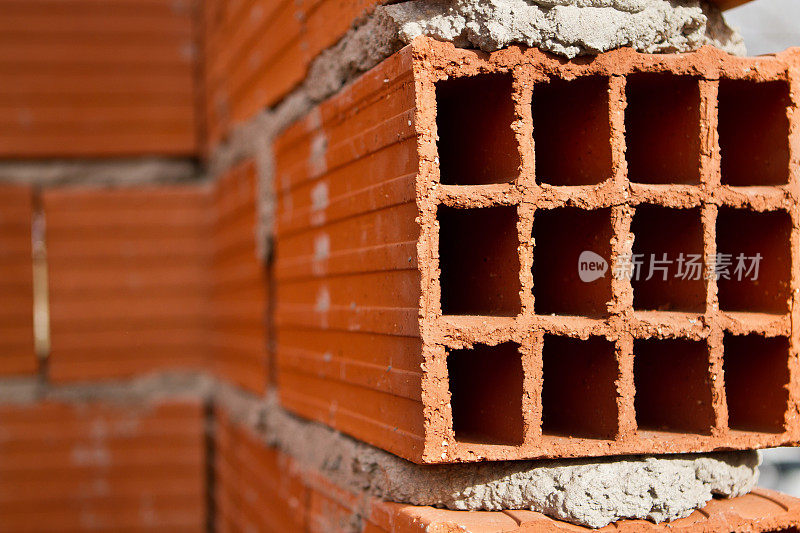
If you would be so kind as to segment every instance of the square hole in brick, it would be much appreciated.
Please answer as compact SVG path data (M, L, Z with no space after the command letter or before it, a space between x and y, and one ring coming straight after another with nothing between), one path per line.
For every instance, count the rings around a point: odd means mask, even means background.
M455 315L516 316L521 310L517 222L516 208L506 206L472 209L462 209L440 206L438 210L438 219L440 227L439 246L441 297L442 314Z
M619 373L613 343L599 337L584 340L546 335L544 339L543 358L543 391L542 395L543 411L543 421L542 430L544 434L574 437L613 439L618 431L617 381Z
M783 433L789 398L789 343L786 337L767 338L757 335L738 336L726 335L724 341L724 378L728 409L729 425L730 429Z
M517 445L523 443L523 417L522 413L523 371L521 355L517 344L509 342L495 346L477 345L471 349L451 350L447 360L454 432L456 440L463 442Z
M712 403L712 389L710 377L710 367L707 347L704 342L679 339L649 339L634 341L634 354L635 410L639 430L652 430L682 433L694 433L709 434L716 421Z
M535 313L540 314L578 315L597 317L607 315L607 304L611 299L611 275L609 270L612 232L611 209L589 210L568 207L549 210L536 211L532 235L535 241L533 274L534 280Z
M781 314L789 311L791 264L791 220L787 212L758 213L742 209L720 208L717 221L717 265L719 305L722 311L743 311Z
M512 126L515 119L513 95L513 77L509 74L487 74L471 77L453 78L436 83L438 146L441 183L451 185L474 185L512 182L516 179L520 165L519 147Z
M603 77L583 77L572 81L556 80L536 85L533 91L533 112L536 174L538 182L556 185L583 185L596 184L613 177L609 112L609 88L608 79Z
M631 259L632 275L631 282L634 294L634 308L640 310L684 311L702 313L705 309L705 286L703 260L704 245L700 209L673 209L655 206L642 205L636 208L631 229L634 235L633 254Z
M700 182L700 94L697 78L656 73L642 73L629 76L627 82L627 104L625 119L626 156L630 181L651 184L694 184Z
M719 87L719 121L718 128L721 153L721 183L736 186L778 185L787 183L790 163L789 146L789 123L787 112L790 104L789 85L783 81L761 83L739 80L721 80Z

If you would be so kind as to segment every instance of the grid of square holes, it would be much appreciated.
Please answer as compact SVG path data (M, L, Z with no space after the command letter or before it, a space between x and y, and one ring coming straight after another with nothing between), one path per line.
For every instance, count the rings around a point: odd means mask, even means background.
M457 343L446 346L453 435L464 443L518 445L553 436L613 440L628 428L650 433L710 435L715 429L783 433L789 398L790 325L792 219L783 194L790 184L789 81L712 80L660 72L612 76L587 75L570 80L541 77L528 84L509 73L491 73L436 81L439 178L431 187L439 235L438 329L457 339L470 339L471 349ZM731 279L708 277L717 254L760 256L758 281L738 280L731 265ZM634 383L633 398L618 397L624 379ZM630 280L631 265L624 258L647 257ZM536 368L525 369L521 352L533 353ZM536 408L525 409L522 398L525 394L538 399ZM776 331L763 336L763 321L778 324ZM525 380L526 371L541 378Z

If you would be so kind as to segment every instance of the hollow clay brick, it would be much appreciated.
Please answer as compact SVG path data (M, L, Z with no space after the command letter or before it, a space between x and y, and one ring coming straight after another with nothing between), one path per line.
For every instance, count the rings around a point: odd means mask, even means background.
M203 368L209 363L210 283L209 273L211 221L208 214L211 200L207 187L187 186L152 186L144 188L99 189L79 188L49 189L43 193L50 290L51 350L48 373L55 382L125 377L157 370Z
M258 257L255 237L257 213L256 196L257 187L254 162L247 161L234 167L217 181L214 191L213 251L211 284L211 318L213 322L210 347L213 352L213 368L218 375L256 394L264 393L268 379L267 329L268 280L264 262Z
M32 230L34 212L33 208L34 198L33 190L29 186L0 185L0 301L4 302L0 306L0 376L32 374L37 371L37 361L34 351L33 310L33 293Z
M129 156L142 154L189 155L196 153L200 138L196 100L200 92L195 80L199 4L192 0L176 3L171 0L137 1L126 0L110 6L89 0L77 0L68 2L7 0L0 3L0 31L6 38L0 50L0 76L4 81L0 90L0 158Z
M202 531L205 520L205 461L203 404L194 400L178 400L149 405L112 405L89 401L78 405L49 402L27 405L8 405L0 407L0 513L3 517L0 532L112 530L119 531Z
M758 58L736 58L710 48L678 55L644 55L624 49L570 62L516 47L485 55L421 37L286 130L275 142L277 214L275 278L278 383L283 406L418 463L746 449L791 444L800 440L797 385L800 306L800 211L797 206L800 175L799 50ZM634 281L616 275L631 253L697 254L701 263L711 265L717 253L762 255L760 281L645 279ZM604 278L588 283L578 278L578 258L582 250L596 251L608 265ZM761 131L770 141L731 147L729 129ZM732 179L725 161L748 149L750 170ZM764 113L742 112L736 105L744 100ZM767 371L756 373L762 353L771 360ZM770 398L745 410L746 398ZM597 122L590 130L582 130L585 116ZM758 168L784 162L762 174Z

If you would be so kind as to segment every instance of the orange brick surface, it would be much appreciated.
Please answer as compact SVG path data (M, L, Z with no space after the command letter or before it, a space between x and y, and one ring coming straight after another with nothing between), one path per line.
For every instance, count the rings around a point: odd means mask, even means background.
M90 157L147 154L186 155L195 154L199 142L197 64L198 3L193 0L125 0L108 3L86 0L1 0L0 5L0 118L0 157L18 158L79 156Z
M166 402L156 405L109 405L90 403L69 405L51 402L25 406L6 405L0 408L0 531L12 533L58 531L205 531L205 462L203 406L200 402L187 400Z
M257 187L254 163L250 161L235 166L216 183L214 195L214 241L211 314L213 322L211 348L214 352L214 369L220 376L257 394L264 393L268 379L267 326L268 283L264 261L259 258L256 249Z
M722 448L758 448L800 441L798 370L800 270L798 188L800 181L799 63L797 50L770 57L736 58L708 48L695 53L653 56L624 49L569 63L534 50L514 48L487 55L420 38L288 129L275 143L278 208L275 271L278 382L283 406L416 462L436 462L707 451ZM762 256L759 282L709 278L662 281L611 276L631 254L680 254L696 254L707 273L718 254ZM609 264L609 274L589 284L577 277L580 251L594 250Z
M415 251L419 233L415 200L416 142L413 131L414 89L408 54L399 54L371 72L340 97L334 99L288 130L275 142L278 207L275 258L277 366L282 405L306 417L318 419L341 430L405 456L421 455L424 427L420 364L422 360L418 320L420 285Z
M50 292L51 350L49 365L50 377L56 381L68 381L126 377L156 370L205 368L209 362L210 260L210 196L205 186L156 186L134 189L101 189L79 188L51 189L42 194L46 218Z
M33 316L33 270L32 255L33 191L29 186L0 185L0 376L27 374L36 373L37 363L34 351Z

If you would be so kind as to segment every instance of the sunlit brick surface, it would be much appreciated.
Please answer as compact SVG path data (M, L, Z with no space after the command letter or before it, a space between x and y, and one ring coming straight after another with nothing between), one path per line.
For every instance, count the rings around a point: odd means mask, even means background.
M652 56L619 49L587 61L564 62L534 50L509 49L486 56L421 38L294 125L276 143L278 211L277 256L278 364L288 378L280 383L285 406L418 462L699 451L770 446L798 441L797 333L800 248L798 189L800 63L796 50L772 57L735 58L709 48L690 54ZM416 250L403 261L381 251L414 216L419 233ZM389 385L399 370L390 355L390 338L408 361L421 342L421 382L413 366L403 375L412 388ZM608 268L600 279L584 281L577 270L582 251L593 251ZM769 398L748 407L742 392L752 359L769 357L769 370L753 375L751 397ZM394 283L402 275L419 281L418 317L405 314L417 289ZM406 154L401 173L384 158L416 139L415 150ZM416 176L414 197L398 196L387 185L404 183L412 171ZM735 270L738 256L759 259L759 277ZM369 372L353 365L370 345ZM671 265L663 275L654 261L666 257ZM413 104L400 105L408 99L409 75L413 81ZM726 256L734 262L719 279ZM372 219L366 231L352 224ZM692 255L697 271L686 273ZM347 230L339 241L330 232ZM742 130L751 143L739 143ZM638 274L631 269L645 257Z

